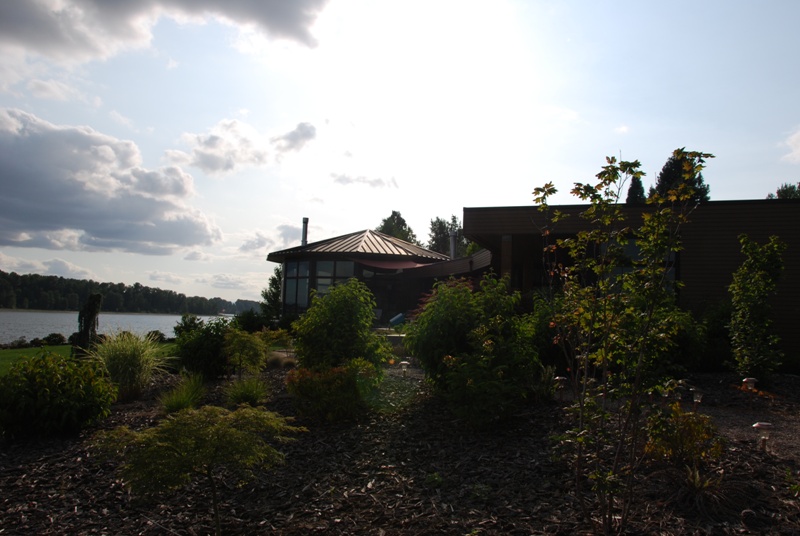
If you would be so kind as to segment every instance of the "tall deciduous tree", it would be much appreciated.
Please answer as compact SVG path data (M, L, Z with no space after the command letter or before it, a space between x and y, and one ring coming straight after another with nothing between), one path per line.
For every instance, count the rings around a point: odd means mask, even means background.
M774 194L772 193L768 194L767 199L800 199L800 181L796 184L784 183L778 188Z
M390 216L382 220L381 224L374 230L400 239L417 245L421 245L413 231L402 216L399 211L392 211Z
M706 202L710 200L709 194L710 190L709 186L705 184L702 174L698 169L698 164L701 171L704 160L702 157L696 162L684 148L675 149L672 156L667 160L658 176L655 187L651 187L649 193L651 197L655 194L666 196L671 191L684 186L693 189L692 200L696 202Z
M466 256L469 241L464 236L460 220L454 214L449 221L437 217L430 222L429 242L426 248L446 255L450 255L450 236L451 232L456 232L456 241L455 258L460 258Z

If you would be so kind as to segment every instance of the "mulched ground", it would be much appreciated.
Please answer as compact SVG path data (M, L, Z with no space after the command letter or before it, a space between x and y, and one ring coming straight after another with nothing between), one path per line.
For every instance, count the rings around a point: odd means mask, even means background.
M227 534L369 534L373 535L482 534L578 534L590 532L590 527L582 523L568 468L556 459L550 436L564 429L563 407L556 401L521 414L497 431L476 433L459 424L430 393L417 370L405 377L393 369L386 382L385 410L353 423L332 425L296 421L310 429L284 448L286 463L242 488L227 485L223 491L223 531ZM710 374L689 379L706 394L699 410L712 416L728 440L724 459L711 475L719 481L706 493L689 494L679 485L681 472L654 467L643 471L629 534L800 534L800 503L791 485L800 486L797 419L800 406L800 377L779 377L769 390L756 395L739 391L736 378ZM111 418L74 439L0 445L0 534L213 534L209 493L196 485L154 503L130 497L116 477L113 464L96 458L89 439L96 430L124 424L137 428L151 425L161 419L153 392L140 402L115 406ZM291 401L285 393L282 370L268 373L276 393L268 407L287 416L294 413ZM765 452L758 448L752 422L773 421L776 427Z

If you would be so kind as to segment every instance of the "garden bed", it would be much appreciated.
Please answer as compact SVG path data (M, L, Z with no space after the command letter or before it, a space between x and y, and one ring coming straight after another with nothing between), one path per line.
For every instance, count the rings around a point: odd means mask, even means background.
M230 481L222 492L223 531L228 534L577 534L591 530L581 522L568 468L559 459L549 438L565 428L563 409L557 401L530 409L496 430L475 433L458 422L429 391L417 369L405 375L392 368L376 406L378 410L354 423L324 424L296 421L310 430L282 448L287 463L241 487ZM709 476L720 479L712 493L687 496L679 485L681 472L655 467L642 471L637 504L630 523L631 533L688 534L800 534L800 504L794 492L800 484L798 455L800 378L780 376L769 390L758 394L742 392L733 376L703 375L690 380L706 394L699 410L710 415L727 439L724 458ZM6 444L0 450L0 534L207 534L214 531L208 492L196 485L156 502L143 502L125 492L110 462L96 458L90 439L95 431L125 424L137 429L151 425L161 417L153 391L140 401L114 406L111 418L73 439ZM295 412L284 388L284 371L267 373L275 391L268 408L290 416ZM766 451L760 449L751 423L758 421L776 423ZM218 390L211 389L209 402L219 398Z

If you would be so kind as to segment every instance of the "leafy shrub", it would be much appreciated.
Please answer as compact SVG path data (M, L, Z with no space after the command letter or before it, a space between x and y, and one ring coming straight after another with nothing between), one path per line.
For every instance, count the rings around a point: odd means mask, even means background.
M183 376L177 385L159 397L159 402L166 413L171 414L186 409L192 408L197 406L205 393L205 388L202 375L198 374L190 374Z
M45 344L49 346L58 346L67 344L67 340L65 336L59 333L51 333L42 339Z
M74 359L44 351L40 356L24 359L14 364L9 372L0 378L0 428L7 437L21 437L28 436L39 437L75 433L89 424L109 415L111 405L116 397L116 389L107 376L101 364L91 361Z
M655 412L648 418L647 427L649 439L645 449L653 456L663 458L674 465L696 468L703 463L718 459L722 453L722 441L708 416L684 411L679 403L675 403L665 410Z
M541 389L545 371L538 357L539 349L544 343L543 335L547 324L547 308L540 302L535 302L533 313L522 314L517 311L521 298L519 293L509 293L507 280L488 275L481 282L478 290L474 292L472 284L465 280L451 280L436 285L406 330L406 347L417 358L436 388L443 394L454 412L474 425L481 426L508 415L526 400L534 400L546 394L549 389Z
M375 299L365 284L354 278L343 284L336 285L324 296L317 295L313 297L311 306L305 314L294 323L296 353L300 366L315 369L323 369L342 366L352 359L361 358L376 364L386 361L391 355L391 349L387 341L372 330L374 315Z
M181 365L191 372L201 373L206 380L216 379L227 372L228 364L224 350L225 336L229 328L229 322L224 318L216 318L206 322L201 322L198 328L187 331L182 331L176 340L177 350Z
M735 359L737 372L744 376L754 376L765 379L781 364L782 353L778 348L779 338L773 333L769 296L774 293L784 266L782 255L787 245L776 236L771 236L766 244L760 245L749 238L745 233L739 236L742 252L746 259L733 275L733 281L729 288L732 306L730 329L733 355Z
M292 347L292 337L288 330L277 328L279 329L267 330L268 329L262 330L259 334L266 346L271 349L274 348L282 348L287 349Z
M148 338L159 344L166 343L167 339L164 333L159 330L153 330L148 332L146 336Z
M294 398L298 414L306 418L317 420L337 421L352 419L365 411L366 404L360 393L357 376L357 371L353 368L338 367L321 370L313 370L301 367L293 370L287 375L287 390Z
M252 406L256 406L266 400L269 396L270 392L269 385L257 376L246 376L234 380L225 386L224 391L226 401L229 405L234 406L245 404Z
M200 329L205 323L197 315L186 313L181 316L181 320L174 326L173 331L176 338L187 333Z
M261 313L251 309L238 313L235 317L234 322L238 329L250 333L255 333L261 331L270 322Z
M258 335L235 329L230 329L225 333L224 340L224 352L227 357L227 362L233 372L240 375L245 371L255 373L259 371L264 364L266 356L267 348L263 341Z
M156 495L183 488L199 477L211 494L217 535L221 533L217 480L222 470L234 476L241 482L251 479L255 468L266 469L282 462L284 455L271 444L290 441L289 435L305 430L291 425L286 418L260 408L242 407L234 411L212 406L205 406L197 410L187 410L168 417L156 426L137 432L125 427L99 435L96 444L99 449L122 458L121 471L123 479L133 492L144 495Z
M122 331L115 334L103 337L87 354L89 358L103 363L109 373L111 379L118 388L118 398L121 402L138 398L154 377L164 372L167 359L159 353L159 343L150 335L142 336L126 331Z

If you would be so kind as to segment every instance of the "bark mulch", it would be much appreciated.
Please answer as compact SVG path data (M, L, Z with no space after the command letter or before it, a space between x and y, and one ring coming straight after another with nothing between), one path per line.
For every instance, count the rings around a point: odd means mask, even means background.
M494 430L476 433L455 420L429 392L418 370L404 376L392 369L385 383L379 410L353 423L327 424L296 421L310 430L282 448L287 462L241 488L228 481L223 490L223 531L228 534L368 534L372 535L483 534L580 534L592 531L581 519L568 468L560 461L549 437L564 430L563 407L557 401L533 408ZM800 487L797 416L800 405L800 377L780 376L770 389L755 395L739 390L736 377L706 374L689 380L706 393L699 411L710 414L727 440L724 459L698 481L701 491L686 489L686 470L657 467L643 468L629 534L800 534L800 502L795 493ZM214 533L209 492L195 485L153 503L130 496L114 472L114 464L96 458L90 439L94 432L123 424L136 428L150 426L162 418L153 392L139 402L114 406L112 417L76 438L0 445L0 534L149 534L197 535ZM275 393L267 408L293 416L292 400L285 394L282 371L270 371ZM757 421L773 421L776 429L765 450L760 449L751 424Z

